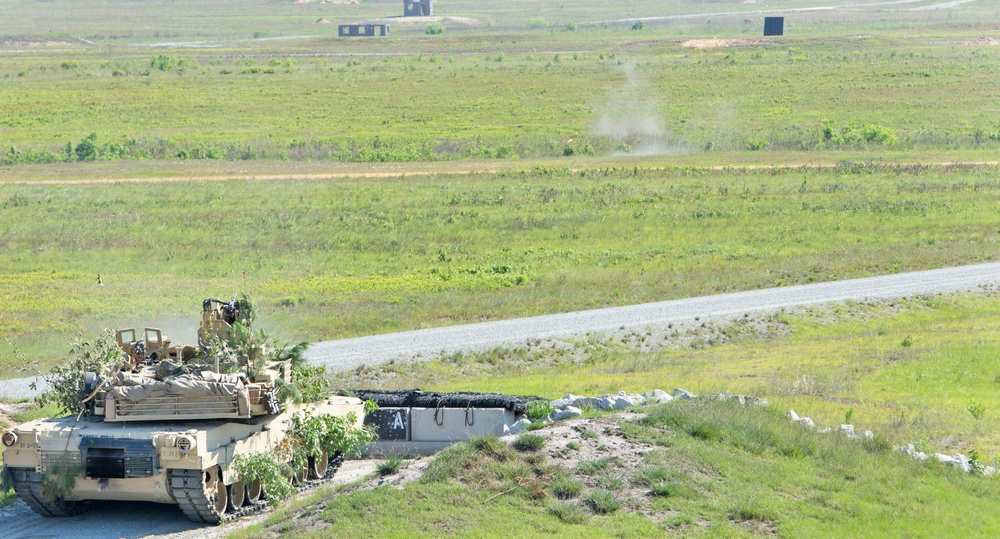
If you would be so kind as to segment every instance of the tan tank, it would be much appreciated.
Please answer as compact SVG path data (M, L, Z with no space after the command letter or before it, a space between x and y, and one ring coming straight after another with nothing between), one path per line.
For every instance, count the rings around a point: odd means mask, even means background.
M241 320L240 302L205 301L198 347L172 345L159 329L146 328L140 340L133 329L118 330L117 337L122 353L122 371L104 379L91 372L85 376L86 414L32 421L8 430L2 435L4 472L12 481L16 492L33 510L44 516L70 516L102 501L129 500L176 504L192 521L215 523L259 505L263 493L259 479L241 483L232 463L240 455L280 450L290 460L286 438L294 417L327 414L337 418L353 416L353 427L362 428L364 404L354 397L332 397L306 404L279 404L277 386L293 382L290 361L261 361L267 350L234 350L226 343L231 327ZM328 477L342 458L325 452L297 460L309 469L293 470L293 479L300 482ZM72 476L71 487L47 484L68 470ZM236 372L221 373L225 365Z

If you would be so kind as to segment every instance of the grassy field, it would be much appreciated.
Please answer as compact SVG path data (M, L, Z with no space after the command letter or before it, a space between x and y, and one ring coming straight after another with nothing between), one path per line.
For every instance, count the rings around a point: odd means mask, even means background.
M8 256L0 261L1 292L6 307L0 314L0 333L44 367L60 357L74 332L137 325L161 325L176 341L193 342L200 299L246 290L262 305L262 325L288 338L314 340L853 277L992 260L1000 218L995 167L901 167L847 164L823 170L588 169L578 172L539 168L522 172L403 178L254 182L215 182L96 185L7 185L0 207L1 246ZM0 354L0 371L13 376L16 359L6 343Z
M130 2L136 26L107 15L118 8L116 2L68 2L60 15L28 8L23 1L4 0L0 6L22 11L28 20L13 19L0 52L2 162L8 165L85 160L139 160L420 162L429 160L559 158L569 153L587 155L694 155L740 152L798 152L801 159L826 159L846 150L877 158L888 151L912 156L941 151L966 160L993 160L1000 141L996 99L998 47L964 45L995 30L996 17L977 2L956 11L870 11L884 17L871 24L843 19L838 12L798 15L787 37L739 42L734 46L699 49L681 46L686 40L706 37L755 38L760 34L760 15L746 14L655 22L638 31L629 25L586 25L585 13L596 19L734 11L733 2L634 2L623 8L592 2L557 7L537 0L511 11L495 4L460 2L437 9L480 21L436 37L396 19L400 34L377 40L335 38L330 26L313 24L323 11L346 10L344 17L384 17L399 10L396 3L375 2L347 5L253 3L245 8L247 14L210 26L232 7L200 1L176 3ZM788 0L767 8L815 7L824 3Z

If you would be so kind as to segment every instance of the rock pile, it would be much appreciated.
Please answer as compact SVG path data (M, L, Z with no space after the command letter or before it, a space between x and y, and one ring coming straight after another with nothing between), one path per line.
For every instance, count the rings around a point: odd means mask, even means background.
M893 448L915 459L923 461L929 458L933 458L944 464L956 467L967 473L972 472L982 473L986 475L993 475L996 469L990 466L984 466L976 460L962 454L950 455L938 453L929 456L925 453L916 450L912 443L905 447L897 446ZM829 427L818 430L817 433L828 433L836 431L851 439L859 439L863 437L867 439L874 439L874 432L867 430L858 435L853 424L841 424L834 429ZM798 416L794 410L789 410L784 414L793 422L801 424L810 429L815 428L815 424L810 418Z
M588 397L568 394L559 399L549 402L553 411L544 417L537 419L536 422L548 422L574 418L580 416L586 408L608 411L620 411L635 407L667 403L677 399L683 400L699 398L695 394L681 388L675 388L671 395L659 389L647 393L635 394L619 391L613 395L605 394L595 397ZM735 395L727 391L707 397L719 400L736 400L742 405L752 404L757 405L768 405L768 400L751 396ZM527 418L522 418L509 427L505 428L505 434L517 434L526 430L533 422Z

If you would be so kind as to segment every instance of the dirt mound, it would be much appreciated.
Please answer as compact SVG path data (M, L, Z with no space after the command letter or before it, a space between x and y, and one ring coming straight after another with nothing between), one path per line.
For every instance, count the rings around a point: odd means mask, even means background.
M963 43L966 45L973 46L977 46L988 45L986 46L1000 45L1000 41L998 41L991 37L985 36L974 40Z
M61 47L78 45L82 42L75 42L51 40L33 36L21 36L19 37L0 37L0 47L26 48L43 47L53 47L57 46Z
M315 24L320 25L327 25L334 24L324 18L319 18L315 23Z
M711 39L698 39L688 40L681 43L682 47L687 47L700 49L722 47L757 45L767 43L762 39L746 39L742 38L732 39L725 39L713 38Z

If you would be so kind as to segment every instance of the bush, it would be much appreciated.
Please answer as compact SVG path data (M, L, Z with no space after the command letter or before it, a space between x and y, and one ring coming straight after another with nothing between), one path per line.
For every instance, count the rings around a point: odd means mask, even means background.
M569 477L561 477L552 481L550 488L554 496L559 499L564 500L572 499L577 497L583 492L583 484Z
M667 482L652 486L650 490L650 495L654 497L671 497L682 496L684 492L683 488L680 484Z
M609 514L615 512L621 508L622 503L613 493L602 490L593 491L586 496L585 502L595 513L602 514Z
M640 20L634 23L631 28L633 30L642 30L644 29L646 25L644 21Z
M549 511L561 521L567 524L585 524L587 520L587 515L576 505L571 505L555 503L549 506Z
M444 33L445 28L442 24L438 23L432 23L426 27L425 32L426 35L439 35Z
M645 486L649 487L662 482L669 478L672 474L668 468L661 466L647 466L637 470L632 479L632 483L637 486Z
M543 18L539 17L535 17L528 21L527 27L531 29L542 29L548 27L549 23Z
M515 439L510 446L519 451L538 451L544 447L546 440L543 436L532 434L522 434Z
M62 156L46 150L37 150L29 149L21 151L14 147L11 147L7 154L0 160L0 164L7 166L19 164L47 164L56 163L64 161Z
M264 452L262 453L246 453L238 455L233 461L232 465L240 480L246 483L259 479L268 498L277 501L283 500L291 496L295 491L289 479L291 470L278 455L272 452Z
M535 421L544 417L553 412L550 402L546 400L536 400L529 403L527 408L526 415L531 421ZM507 273L505 266L499 270L494 267L494 271L498 273Z
M763 139L757 138L752 138L747 140L746 144L747 150L752 151L758 151L762 150L767 146L767 142Z
M167 71L172 69L178 65L177 59L166 55L161 54L151 60L150 66L161 71Z
M66 361L54 367L51 374L43 378L52 388L35 399L40 406L53 402L63 413L77 414L88 408L85 400L93 396L85 394L85 373L90 372L96 373L98 378L113 376L126 359L118 346L115 332L109 329L102 332L93 343L78 338L72 345Z
M402 467L403 459L399 457L391 457L376 464L376 470L379 476L384 476L394 474Z
M92 161L96 160L98 156L97 137L96 133L92 133L86 137L75 147L73 151L78 161Z

